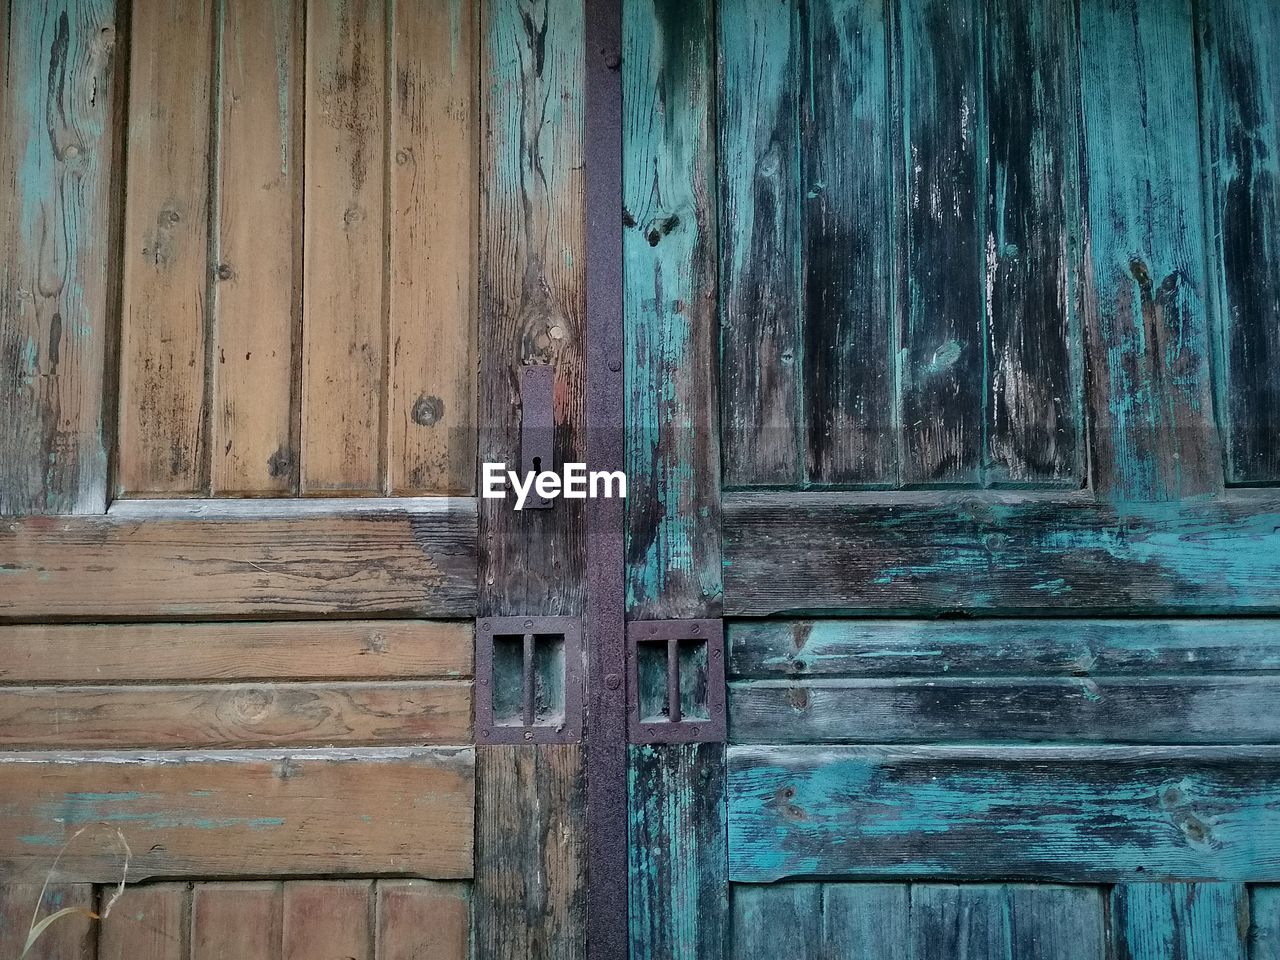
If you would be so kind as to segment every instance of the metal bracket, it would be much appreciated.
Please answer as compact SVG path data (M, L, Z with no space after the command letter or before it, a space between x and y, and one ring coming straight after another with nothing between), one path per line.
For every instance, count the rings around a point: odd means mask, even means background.
M627 624L629 735L632 744L724 742L727 732L723 622L718 619L635 621Z
M580 742L582 733L582 628L577 617L535 616L531 617L488 617L477 620L476 674L477 692L475 709L477 738L479 744L539 744Z
M554 470L554 394L555 368L544 364L522 367L521 392L522 415L521 434L521 474L538 473ZM550 509L554 504L553 500L540 497L535 490L529 494L524 509Z

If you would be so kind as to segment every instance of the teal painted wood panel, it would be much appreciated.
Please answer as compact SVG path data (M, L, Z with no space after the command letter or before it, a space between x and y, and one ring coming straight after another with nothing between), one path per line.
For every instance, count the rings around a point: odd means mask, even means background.
M1181 960L1248 960L1249 893L1241 884L1225 883L1163 884L1138 883L1118 885L1110 894L1110 909L1117 960L1167 960L1175 957Z
M1280 870L1280 747L896 747L734 746L729 749L729 845L731 881L762 882L802 876L980 878L985 877L1072 882L1110 882L1152 879L1248 881L1272 879Z
M110 0L28 0L9 5L0 67L0 173L0 514L101 513L106 509L109 436L103 411L107 395L105 358L112 327L114 274L111 253L114 155L117 147L115 3Z
M821 960L824 954L821 934L822 912L822 890L819 884L784 884L771 887L735 886L731 895L734 939L733 960L774 960L781 955L793 960Z
M1250 936L1250 960L1280 960L1280 886L1258 886L1250 890L1251 917Z
M910 891L906 884L869 884L827 884L822 886L822 938L831 955L846 960L910 960Z
M1217 314L1217 395L1229 483L1274 483L1280 480L1280 283L1280 55L1275 42L1280 33L1280 4L1263 0L1216 0L1198 4L1201 62L1201 114L1205 137L1204 161L1207 187L1214 306Z
M1107 960L1103 897L1096 888L1017 885L948 885L924 884L911 886L912 960L953 960L962 956L995 960Z

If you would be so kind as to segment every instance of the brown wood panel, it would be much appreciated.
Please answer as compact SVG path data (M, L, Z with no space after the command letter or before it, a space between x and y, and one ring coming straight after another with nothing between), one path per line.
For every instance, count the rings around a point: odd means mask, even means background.
M121 831L133 852L129 873L131 881L150 877L401 873L443 879L469 878L472 873L474 756L471 749L423 748L368 748L360 750L244 751L218 753L40 754L0 754L0 809L6 811L6 829L0 836L0 873L23 880L41 879L63 843L80 827L104 823ZM71 880L111 884L119 881L120 865L114 830L90 829L64 852L59 874Z
M191 892L186 883L162 883L128 887L101 923L98 939L98 960L189 960ZM104 888L101 894L105 902L115 894L114 889Z
M191 939L191 960L277 960L281 957L282 889L279 883L203 883L195 886L192 898Z
M373 493L382 491L383 384L387 334L384 297L386 64L387 43L384 4L375 0L316 0L307 4L304 323L301 491L305 493Z
M373 894L373 884L368 881L335 882L331 881L301 881L285 883L284 887L283 922L283 947L278 955L284 960L373 960L370 914L370 900Z
M373 680L425 678L462 679L472 675L474 628L471 622L440 622L405 620L325 621L263 623L26 625L0 626L0 683L52 684L56 683L179 680Z
M97 955L95 933L90 916L86 913L66 915L51 923L44 931L28 953L23 952L30 932L41 920L65 908L79 908L87 912L94 909L94 890L91 884L51 882L45 890L41 878L33 878L31 883L0 883L0 957L22 960L94 960Z
M471 929L469 888L463 884L413 880L400 881L380 881L377 885L377 943L376 960L467 960L470 954Z
M388 487L390 493L470 494L475 489L476 328L475 313L478 206L475 95L477 0L454 0L427 13L414 0L393 0L391 46L395 84L390 120L389 333Z
M0 15L0 513L101 513L107 503L107 453L111 437L105 426L104 358L112 337L114 298L110 250L115 233L111 208L118 134L115 24L117 12L114 0L31 0L7 5Z
M195 684L191 685L0 687L0 748L73 749L306 746L381 744L465 744L471 741L472 691L470 681L388 682L370 683Z
M318 503L316 511L290 504L273 511L240 510L234 501L225 508L123 512L98 518L0 520L0 550L7 589L0 597L0 616L11 619L204 617L377 612L405 615L472 617L475 607L475 505L470 499L439 501L364 501L357 509Z
M300 145L302 114L299 94L302 4L287 0L230 0L221 6L217 150L217 211L215 241L212 366L212 411L210 427L211 487L213 494L280 494L295 489L298 461L294 414L299 400L295 352L300 338L301 192Z
M202 0L136 0L132 13L124 228L120 408L116 486L119 493L195 493L204 490L207 479L205 417L206 336L209 284L208 243L210 134L215 6Z

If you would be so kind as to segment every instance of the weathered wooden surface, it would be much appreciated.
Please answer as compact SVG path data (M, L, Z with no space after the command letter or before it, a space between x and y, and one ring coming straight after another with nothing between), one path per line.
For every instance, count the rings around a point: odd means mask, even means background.
M160 618L380 612L389 614L468 617L475 609L475 501L457 500L379 501L370 509L330 502L319 509L293 510L290 504L258 511L227 508L225 513L162 506L153 512L129 511L97 518L30 518L0 521L0 569L6 589L0 596L0 617L15 619L52 618Z
M1280 670L1280 624L1270 619L1044 620L928 621L892 620L786 620L730 623L728 630L730 674L746 678L869 676L1058 676L1245 673Z
M7 878L40 880L63 845L82 827L89 828L63 851L58 874L66 879L110 884L120 881L121 857L115 830L122 832L132 852L128 878L389 873L450 879L471 877L474 761L471 749L419 748L370 748L362 750L262 751L170 754L0 754L0 810L6 811L6 830L0 836L0 869Z
M1280 886L1260 886L1252 888L1251 897L1250 960L1278 960L1280 956Z
M800 960L818 960L823 949L821 934L822 911L821 886L814 884L784 884L770 887L735 886L731 896L735 960L764 960L781 954Z
M0 883L0 956L22 960L94 960L97 956L95 933L89 916L80 914L67 915L50 925L28 953L23 952L32 925L64 908L79 908L89 911L94 909L94 888L89 884L50 882L47 890L42 890L43 877L36 877L27 883Z
M1280 6L1247 0L1221 0L1197 6L1200 34L1201 114L1204 132L1204 161L1209 199L1209 250L1213 273L1212 302L1217 312L1219 337L1216 399L1222 423L1228 482L1275 483L1280 474L1280 326L1280 172L1280 59L1275 55L1273 39L1280 31Z
M822 909L823 939L836 955L851 960L908 960L910 945L908 917L910 908L908 889L904 884L830 884L823 887Z
M25 625L0 627L0 684L108 683L133 681L348 680L466 679L472 675L474 631L472 623L401 620L331 620L266 623Z
M113 242L111 203L118 132L116 65L116 4L111 0L50 0L13 4L0 18L0 206L0 513L101 513L107 503L107 450L111 443L104 404L105 354L112 337L113 283L108 252Z
M808 747L730 747L729 752L729 851L731 880L761 882L792 876L1005 877L1076 882L1172 879L1266 880L1280 871L1280 749L1269 747Z
M466 960L471 954L470 892L465 884L415 880L407 881L388 881L377 883L376 922L377 960Z
M627 422L626 426L628 613L633 618L718 616L720 606L719 503L720 469L717 429L716 254L712 161L713 43L711 4L702 0L650 0L625 7L623 76L624 224Z
M1243 885L1223 883L1173 884L1139 883L1118 885L1110 893L1110 915L1117 960L1164 960L1173 956L1190 960L1248 960L1250 953L1248 943L1250 920L1249 893Z
M281 949L270 954L271 960L308 960L330 957L346 960L372 960L373 935L370 902L374 894L373 884L365 879L344 882L324 881L298 881L284 884L279 932Z
M992 960L1107 960L1104 899L1099 890L1081 887L1054 887L1011 885L993 886L953 886L925 884L911 887L912 960L951 960L958 957L980 957Z
M1280 502L1268 495L1186 500L1178 503L1111 504L1080 497L1057 498L993 493L970 497L931 493L864 495L778 493L728 496L724 524L726 614L758 616L792 611L833 610L885 613L956 611L1055 613L1060 611L1137 614L1168 610L1183 613L1266 612L1280 610Z
M191 894L188 884L162 883L128 888L100 924L97 945L97 960L189 960L190 908ZM108 900L116 891L112 890L106 895Z
M191 960L222 960L233 957L239 960L277 960L280 956L283 903L281 883L251 882L247 883L206 883L197 885L193 890L191 908Z

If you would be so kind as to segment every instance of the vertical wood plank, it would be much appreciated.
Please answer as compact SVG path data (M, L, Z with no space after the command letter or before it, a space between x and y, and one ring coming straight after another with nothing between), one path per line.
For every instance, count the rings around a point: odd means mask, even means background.
M97 960L187 960L189 943L190 887L184 883L161 883L127 888L124 894L102 921L98 937ZM101 895L105 901L114 894L114 890L104 888Z
M889 150L893 133L890 103L888 5L879 0L814 0L807 5L805 48L808 63L802 97L805 323L803 353L808 476L812 482L888 485L896 479L894 335L891 311L895 223L894 179Z
M475 433L476 324L474 311L478 200L474 111L476 8L471 0L450 0L445 10L426 12L413 0L394 0L391 37L394 85L391 124L390 220L388 479L390 494L469 494L474 491L476 438Z
M0 245L0 514L104 512L107 500L107 451L110 441L104 422L105 358L113 314L111 242L112 237L113 155L116 135L115 4L112 0L50 0L9 4L0 17Z
M910 894L907 884L874 884L853 883L824 885L823 890L823 941L831 956L847 960L910 960L911 937Z
M132 15L123 268L123 316L117 481L118 493L189 494L204 492L206 484L205 409L208 261L209 173L213 51L213 5L203 0L136 0Z
M734 960L774 960L780 956L790 960L817 960L824 956L822 937L822 885L815 883L788 883L776 885L735 885L731 892Z
M97 956L94 923L87 914L76 914L63 917L49 925L27 954L22 954L35 915L35 923L63 909L74 906L90 912L94 909L94 887L90 884L50 883L41 900L42 885L38 883L25 884L0 884L0 956L25 960L93 960Z
M965 886L924 884L911 887L911 960L953 960L957 957L980 957L986 960L1013 960L1004 887L972 884Z
M191 941L191 960L278 960L281 954L282 899L280 883L253 882L249 883L200 883L195 885L192 898Z
M469 957L471 929L469 888L464 884L413 880L409 881L380 881L377 885L377 945L376 960L465 960Z
M1201 40L1201 115L1205 138L1205 166L1209 196L1210 262L1215 267L1213 292L1219 339L1218 406L1223 423L1228 482L1257 483L1280 481L1280 377L1280 60L1275 51L1275 37L1280 36L1280 5L1252 0L1217 0L1197 5Z
M301 445L301 486L303 494L364 494L382 492L382 458L385 340L384 270L386 123L386 21L384 4L378 0L316 0L307 4L306 69L306 144Z
M1249 952L1250 960L1280 960L1280 886L1259 886L1251 888L1251 922Z
M216 261L214 265L214 346L212 362L211 487L213 494L280 494L294 491L297 474L296 408L299 402L295 352L300 335L301 203L299 69L301 46L301 6L288 0L225 0L222 6L218 103Z
M584 461L583 129L583 8L573 0L485 0L481 78L486 115L481 147L482 198L480 256L480 461L506 463L515 470L520 457L520 390L522 366L543 363L554 367L554 458L557 464ZM583 501L560 500L552 510L512 510L512 500L484 499L480 503L481 614L581 614L584 601Z
M1081 5L1081 65L1089 229L1083 318L1088 362L1087 398L1091 417L1093 486L1118 499L1164 500L1211 492L1223 485L1223 474L1209 388L1204 226L1190 0L1100 0Z
M718 10L720 64L719 107L720 195L723 224L720 265L723 292L720 359L725 483L730 486L795 483L803 479L800 458L803 440L801 339L803 311L801 284L799 132L797 110L800 70L797 31L797 4L775 0L725 0ZM629 147L647 151L631 158L629 202L651 196L654 163L665 164L655 116L640 116ZM661 263L642 249L645 243L668 250L674 245L664 223L687 214L666 211L667 220L647 227L638 221L627 235L640 268L679 267L679 261ZM628 97L645 94L639 78L627 87ZM638 307L663 316L643 298ZM654 29L637 18L636 31ZM637 212L628 205L627 218L635 221ZM678 167L666 172L669 177L684 172ZM676 252L690 257L688 248Z
M720 481L717 403L717 284L712 180L711 111L713 74L711 4L705 0L643 0L626 5L624 16L623 86L624 204L631 222L624 239L627 427L628 614L634 618L717 616L721 606Z
M1171 957L1187 960L1244 960L1248 957L1249 901L1247 888L1239 884L1215 883L1143 883L1117 885L1111 893L1111 916L1117 960L1166 960Z
M297 881L283 884L282 947L278 955L285 960L373 960L373 933L370 920L374 884L367 881Z
M977 3L946 0L900 0L902 58L901 100L907 221L904 256L905 283L901 292L900 373L902 446L902 481L906 484L974 484L980 476L984 430L984 336L979 178L979 52Z
M585 954L586 864L581 824L585 815L582 748L577 745L546 745L542 746L476 747L477 795L475 873L475 949L478 960L580 960Z
M631 957L635 960L716 960L728 956L728 884L726 839L725 752L722 744L634 746L629 749L629 851Z
M1006 887L1011 958L1035 957L1039 960L1107 960L1106 917L1103 893L1099 888L1018 884Z
M1081 379L1076 310L1079 190L1078 91L1074 4L1009 4L986 0L985 70L989 148L986 188L985 272L990 355L987 374L989 483L1078 485L1083 481Z

